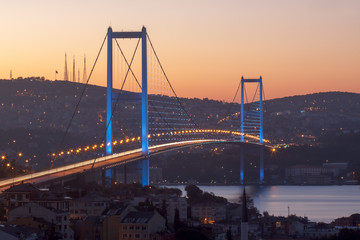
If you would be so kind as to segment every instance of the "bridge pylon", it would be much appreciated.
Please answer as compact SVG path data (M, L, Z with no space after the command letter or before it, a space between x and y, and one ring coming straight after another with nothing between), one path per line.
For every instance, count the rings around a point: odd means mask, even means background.
M106 155L110 155L113 154L113 147L112 142L113 138L112 134L112 130L113 102L117 99L124 101L131 98L131 101L137 101L141 102L142 109L141 132L142 153L145 159L141 161L142 183L143 186L149 185L149 154L148 123L148 97L147 74L147 35L145 26L140 32L113 32L111 27L108 28L107 43L108 47L107 52L107 93L106 97L107 101L107 112L106 149ZM142 51L142 84L141 88L142 90L140 94L136 93L129 94L120 98L116 95L121 93L113 92L113 57L112 40L117 38L122 39L141 39ZM110 171L108 175L111 177L111 170L106 171Z
M241 142L245 142L246 134L258 135L259 137L257 142L262 145L263 144L263 88L262 79L261 75L259 79L245 79L243 76L241 79L241 133L243 133L241 136ZM244 110L245 90L245 83L257 83L258 87L256 91L258 90L259 96L255 106L247 111ZM262 146L260 148L260 161L259 166L260 164L259 182L260 184L264 183L264 147ZM240 165L240 183L244 185L244 148L241 148Z

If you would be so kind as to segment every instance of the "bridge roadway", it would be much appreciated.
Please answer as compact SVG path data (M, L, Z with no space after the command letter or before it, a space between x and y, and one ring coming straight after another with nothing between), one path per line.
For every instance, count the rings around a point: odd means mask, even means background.
M142 154L142 148L132 150L128 151L85 161L38 172L3 180L0 181L0 191L4 190L15 184L18 184L22 182L26 183L29 182L35 184L39 184L63 178L77 173L86 171L91 170L94 160L96 160L93 168L105 168L139 160L145 158ZM211 139L207 140L192 140L179 142L169 143L149 147L150 155L153 155L162 153L185 147L207 144L233 142L228 140Z

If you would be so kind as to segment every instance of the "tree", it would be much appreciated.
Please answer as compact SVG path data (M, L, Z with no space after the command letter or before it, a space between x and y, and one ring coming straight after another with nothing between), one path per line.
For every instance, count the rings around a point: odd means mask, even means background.
M337 238L337 240L356 240L360 239L360 232L358 229L357 231L350 229L341 229L341 230L338 235Z
M232 240L233 238L232 239L231 227L229 227L228 231L227 229L226 238L228 240Z
M175 209L174 220L174 228L175 230L179 229L180 225L181 225L180 220L179 211L176 207Z
M167 206L166 201L167 200L163 199L161 208L160 213L165 219L166 223L165 221L166 226L168 224L167 213Z
M187 192L187 196L190 203L196 202L198 200L202 198L203 191L198 187L195 185L189 185L185 187L185 191Z

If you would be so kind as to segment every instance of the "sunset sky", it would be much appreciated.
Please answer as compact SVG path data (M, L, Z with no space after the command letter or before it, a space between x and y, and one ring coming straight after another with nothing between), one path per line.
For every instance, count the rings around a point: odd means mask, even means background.
M8 79L12 69L13 77L42 76L53 81L57 69L59 73L57 78L62 80L64 71L64 52L68 53L68 68L72 72L72 57L76 58L77 65L82 75L84 54L86 54L88 75L109 25L116 31L138 31L145 26L172 84L180 97L190 97L207 98L230 101L242 76L250 78L262 76L267 99L324 91L344 91L360 93L360 0L256 0L252 1L230 0L223 1L203 0L183 0L179 1L165 0L142 1L138 0L106 0L102 1L88 0L58 0L54 1L36 0L2 1L0 12L0 79ZM103 52L90 83L104 86L106 77L106 51Z

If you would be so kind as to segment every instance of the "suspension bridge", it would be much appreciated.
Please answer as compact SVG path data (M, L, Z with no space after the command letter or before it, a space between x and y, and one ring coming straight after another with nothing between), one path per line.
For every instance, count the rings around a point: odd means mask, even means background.
M259 183L264 183L264 149L269 143L263 136L263 90L262 77L255 79L247 79L242 77L232 102L235 103L240 89L241 100L239 109L237 104L231 104L226 117L218 121L217 125L211 129L202 127L196 120L177 95L166 74L145 27L139 32L115 32L109 27L89 76L85 84L71 118L67 126L65 135L59 145L59 150L63 145L67 134L75 117L100 54L107 41L107 76L106 99L106 127L104 131L103 141L99 145L95 145L91 148L105 152L105 156L56 167L59 161L69 155L90 150L90 147L78 148L52 153L53 158L50 169L8 179L0 180L0 189L4 189L14 184L25 182L40 184L51 181L59 180L77 173L101 170L105 184L111 184L114 178L116 166L133 162L137 162L141 172L143 186L149 185L149 156L154 155L181 148L209 144L232 143L239 144L242 150L240 156L240 183L244 183L244 150L248 144L258 145L260 162ZM137 40L134 52L129 61L120 45L118 39L133 39ZM253 97L250 102L245 89L247 84L256 84L256 89ZM141 59L140 65L134 64L134 60L139 54ZM138 79L137 75L141 75L141 80ZM140 45L141 53L137 51Z

